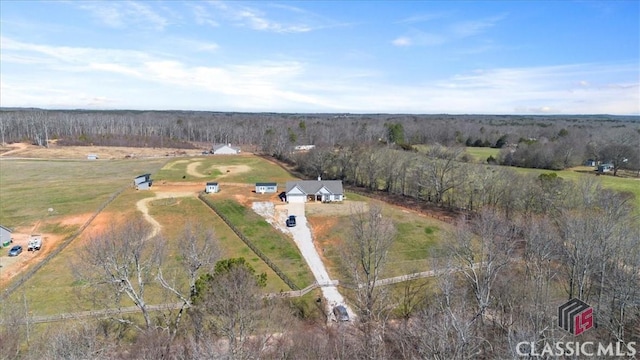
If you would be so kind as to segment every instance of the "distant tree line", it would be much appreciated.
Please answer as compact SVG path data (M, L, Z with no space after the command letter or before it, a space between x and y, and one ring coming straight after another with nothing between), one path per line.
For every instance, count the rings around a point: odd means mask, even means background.
M490 147L504 149L499 158L494 160L506 165L551 169L561 169L582 164L588 158L604 162L618 161L622 167L640 168L636 149L640 144L640 119L636 116L575 116L458 115L366 114L311 114L204 112L184 111L108 111L13 109L0 109L0 139L2 143L27 142L46 147L52 139L68 145L98 145L189 148L194 143L230 143L247 146L282 159L290 158L291 148L296 145L313 145L329 148L342 148L356 144L389 143L408 151L416 144L437 144L448 147L461 146Z

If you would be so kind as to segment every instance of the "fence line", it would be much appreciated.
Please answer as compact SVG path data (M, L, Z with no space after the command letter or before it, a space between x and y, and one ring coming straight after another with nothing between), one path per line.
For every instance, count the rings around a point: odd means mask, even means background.
M118 314L132 313L140 311L139 307L134 306L115 309L91 310L72 313L65 313L53 315L34 316L23 321L33 323L45 323L72 320L77 320L85 318L92 318L103 317ZM263 294L263 297L267 299L301 297L318 288L329 286L339 286L350 289L355 289L362 288L365 284L354 284L340 283L336 280L320 284L316 282L304 288L285 292ZM422 278L433 277L448 273L462 271L459 269L445 268L410 274L389 278L381 279L376 282L375 286L384 286L417 279ZM147 311L159 311L182 308L186 304L182 303L167 303L169 304L149 305ZM471 267L475 269L481 266L478 262ZM190 308L189 303L185 308Z
M199 193L198 198L202 201L214 211L251 250L267 264L292 290L299 290L299 287L283 272L260 250L218 209L211 201L204 196L204 193Z
M48 263L52 258L56 256L74 240L80 235L101 212L126 189L131 186L125 186L109 197L96 211L76 232L66 239L57 247L48 254L45 259L33 266L23 273L21 277L11 283L0 295L0 299L4 300L28 280L40 269Z

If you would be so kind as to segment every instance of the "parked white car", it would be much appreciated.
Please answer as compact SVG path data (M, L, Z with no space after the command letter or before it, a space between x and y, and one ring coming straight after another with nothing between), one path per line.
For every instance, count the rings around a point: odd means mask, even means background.
M40 250L42 245L42 239L41 235L31 235L30 240L29 238L27 250L29 251L33 251Z

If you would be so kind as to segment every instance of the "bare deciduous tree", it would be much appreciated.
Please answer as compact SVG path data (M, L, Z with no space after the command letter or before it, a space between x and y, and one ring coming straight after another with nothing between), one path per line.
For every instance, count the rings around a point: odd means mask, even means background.
M476 316L473 311L467 311L472 305L468 304L468 296L467 289L459 284L459 276L454 272L446 272L437 278L438 290L433 296L429 304L422 309L410 324L411 328L408 343L408 347L414 351L409 358L436 359L440 360L451 359L471 359L477 356L485 343L482 331L473 326Z
M469 220L463 218L459 220L451 237L451 242L449 246L450 253L454 261L454 268L463 274L473 292L476 304L476 315L483 323L492 299L492 290L496 279L509 264L516 245L516 238L513 229L500 214L491 210L483 209L477 217Z
M174 338L183 315L184 310L191 305L191 298L196 294L196 282L199 276L204 273L211 273L216 262L219 258L220 252L213 230L206 230L201 226L186 224L182 237L178 239L180 256L182 267L178 269L178 273L171 281L167 280L161 267L158 268L158 273L157 278L162 287L177 297L181 304L173 322L173 329L171 337ZM193 311L191 315L196 333L196 338L198 341L201 330L201 319L199 312ZM184 275L183 272L187 275L188 289L181 285L179 280Z
M111 346L107 343L103 343L98 334L98 329L89 323L81 322L59 327L55 327L44 333L34 347L35 354L31 354L33 358L52 359L68 359L72 360L91 359L110 359Z
M368 212L361 208L354 208L351 212L352 231L347 240L345 255L351 266L351 274L356 283L359 284L357 294L357 304L362 321L377 320L379 306L386 307L386 303L382 305L379 297L383 292L376 286L386 262L388 253L395 237L395 229L391 220L383 215L381 206L370 205Z
M105 232L90 239L84 249L83 257L85 264L76 268L81 281L85 281L88 287L95 292L94 300L110 305L114 304L120 307L123 303L123 296L141 311L147 329L151 328L153 323L146 298L146 290L148 285L154 281L161 263L164 247L164 241L159 237L152 237L152 231L150 226L142 220L133 220L127 222L121 227L112 226Z
M259 336L258 330L260 326L266 327L270 325L268 319L276 307L264 302L261 291L263 276L256 276L252 268L242 258L221 261L216 266L214 275L206 274L200 277L196 285L196 295L194 299L194 307L206 316L205 322L214 334L222 337L224 342L209 350L226 353L226 357L230 359L244 359L255 358L260 352L262 347L272 334L267 332Z
M347 238L345 251L346 263L350 265L351 276L357 285L355 293L359 321L362 327L364 339L363 346L364 352L368 357L377 358L384 354L381 341L390 306L386 289L382 287L377 287L377 283L385 266L389 250L395 238L395 228L391 220L383 215L381 206L370 205L368 212L361 208L354 208L351 212L352 228L351 235Z
M427 193L427 197L437 204L442 205L446 194L463 181L462 174L458 171L461 165L457 160L463 150L462 148L453 148L449 149L437 144L430 147L427 153L428 160L422 163L423 182L418 184L424 188Z

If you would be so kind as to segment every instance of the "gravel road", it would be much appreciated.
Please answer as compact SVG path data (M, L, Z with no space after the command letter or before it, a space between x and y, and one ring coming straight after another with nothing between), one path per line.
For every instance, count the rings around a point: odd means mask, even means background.
M350 319L355 319L355 315L351 308L346 303L343 297L339 292L337 286L334 285L314 245L311 231L307 224L307 220L305 214L305 204L287 204L288 215L295 215L297 224L295 227L288 228L293 236L294 240L310 268L316 280L321 287L321 290L326 301L327 313L331 313L333 307L340 305L344 305L347 310Z

